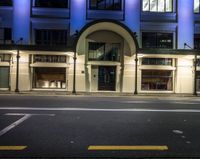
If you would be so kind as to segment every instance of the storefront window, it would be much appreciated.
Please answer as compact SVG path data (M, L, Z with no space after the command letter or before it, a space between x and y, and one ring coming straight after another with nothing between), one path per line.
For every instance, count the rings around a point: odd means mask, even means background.
M143 0L142 11L157 12L172 12L173 10L173 0Z
M172 61L174 61L170 58L142 58L142 65L163 65L172 66Z
M172 91L173 89L173 71L165 70L142 70L142 90L151 91Z
M66 87L66 68L33 68L33 88L38 88L55 89L65 89Z
M89 42L89 48L88 59L92 61L120 61L120 44L118 43L103 43Z
M89 0L89 7L90 9L99 10L121 10L122 8L122 0Z

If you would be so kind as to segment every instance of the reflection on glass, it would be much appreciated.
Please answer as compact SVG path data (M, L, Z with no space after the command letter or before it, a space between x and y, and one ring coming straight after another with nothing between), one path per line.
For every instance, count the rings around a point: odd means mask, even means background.
M143 11L149 11L149 0L143 0Z
M151 91L172 91L173 89L173 71L167 70L142 70L142 90Z
M158 0L158 12L164 12L165 2L164 0Z
M153 12L157 11L157 1L155 0L150 0L150 11L154 11Z
M195 13L199 13L200 12L199 7L200 3L199 0L194 0L194 11Z
M166 0L166 12L172 12L172 0Z
M143 11L158 12L172 12L173 10L173 0L143 0L142 9Z

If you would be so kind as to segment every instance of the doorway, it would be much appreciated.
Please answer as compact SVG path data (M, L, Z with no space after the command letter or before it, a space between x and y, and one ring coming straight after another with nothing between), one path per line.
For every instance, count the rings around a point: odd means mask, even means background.
M98 79L98 90L107 91L116 91L116 66L99 66Z

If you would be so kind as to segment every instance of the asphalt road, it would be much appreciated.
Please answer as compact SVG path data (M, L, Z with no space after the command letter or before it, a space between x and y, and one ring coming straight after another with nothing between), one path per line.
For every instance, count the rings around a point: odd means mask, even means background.
M182 157L187 158L200 158L200 98L188 97L105 97L83 96L52 96L10 95L0 95L0 158L29 158L33 157L48 158L65 158L69 157L74 158L150 158L178 158Z

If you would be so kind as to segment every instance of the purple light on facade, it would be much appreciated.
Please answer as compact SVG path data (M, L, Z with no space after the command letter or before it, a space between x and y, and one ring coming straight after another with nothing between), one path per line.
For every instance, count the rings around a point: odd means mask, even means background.
M141 4L141 0L125 0L125 25L127 25L132 31L137 33L138 37L141 37L139 36L140 32L140 12Z
M77 30L81 30L81 28L85 25L86 21L85 22L86 16L86 0L72 0L71 3L71 11L72 9L71 16L71 22L70 20L71 26L71 34L75 34L73 33Z
M29 43L30 27L30 0L13 0L13 33L13 39L14 41L18 41L21 38L23 38L23 43Z
M191 47L193 48L194 44L193 40L194 38L194 2L190 0L178 0L178 34L178 48L180 49L184 49L184 43L186 43Z

